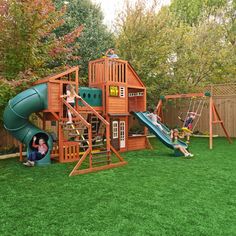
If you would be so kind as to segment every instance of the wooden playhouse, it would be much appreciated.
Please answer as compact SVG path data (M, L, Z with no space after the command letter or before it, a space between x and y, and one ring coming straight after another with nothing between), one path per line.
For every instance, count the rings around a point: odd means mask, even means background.
M78 67L71 68L63 72L38 81L34 84L46 83L48 90L48 108L37 114L42 121L44 130L46 127L46 122L49 121L56 127L56 133L51 158L55 159L62 163L78 161L70 175L81 174L120 166L126 164L118 152L148 148L149 144L147 137L147 129L140 125L131 112L146 111L146 89L140 78L133 68L126 60L103 58L89 62L89 87L79 87ZM76 106L73 108L60 96L66 92L66 85L72 84L81 98L76 100ZM67 108L74 114L72 125L67 125Z

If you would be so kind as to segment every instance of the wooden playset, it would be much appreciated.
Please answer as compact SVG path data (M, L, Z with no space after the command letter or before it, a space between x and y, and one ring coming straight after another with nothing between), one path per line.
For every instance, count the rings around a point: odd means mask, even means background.
M213 125L216 124L220 124L230 144L232 141L226 129L223 121L220 116L214 103L213 97L212 96L210 92L206 92L208 93L198 93L182 94L170 95L162 96L158 103L156 107L156 111L158 115L162 118L162 122L164 122L163 107L163 102L166 101L173 99L191 99L189 107L188 112L195 112L198 116L195 122L195 124L193 128L193 130L201 116L206 99L209 99L209 148L212 149L213 147ZM195 100L192 106L192 100L197 98L201 98L200 99L197 105L195 107Z
M126 164L118 152L148 148L149 144L147 137L147 130L141 126L139 128L139 133L132 133L132 127L140 125L130 111L146 111L146 88L137 74L132 67L126 60L103 58L89 62L89 87L79 87L78 67L71 68L62 73L50 76L36 82L35 85L47 83L48 93L47 101L48 108L36 114L42 121L44 130L46 127L46 121L52 121L57 128L57 132L50 157L62 163L78 161L70 175L82 174L117 167ZM72 84L81 98L76 100L76 104L74 108L62 98L59 97L66 92L66 85ZM69 109L73 115L73 124L68 124L67 109Z
M16 96L9 104L4 115L5 121L5 127L29 147L33 136L40 134L50 141L50 156L48 160L50 163L50 158L63 163L78 161L69 176L83 174L117 167L127 164L118 152L150 148L150 146L147 136L147 127L154 126L149 119L145 124L146 98L146 89L138 75L130 64L126 61L118 59L104 58L89 62L89 87L83 87L79 86L78 66L71 68L61 73L50 76L36 82L33 87ZM162 107L164 100L183 98L209 98L209 131L210 135L209 140L209 145L211 149L213 144L212 124L220 124L224 131L230 143L231 141L214 103L212 96L201 93L195 93L192 94L167 95L160 100L156 108L157 114L164 120ZM42 130L46 129L46 122L49 121L56 127L56 134L50 136L46 133L37 129L28 122L28 117L31 113L35 113L42 122ZM77 96L74 108L60 95L65 94L67 85L74 86ZM156 136L165 140L169 140L159 129ZM73 116L73 123L68 124L68 110ZM25 125L15 126L15 120ZM139 121L139 119L145 123L143 127ZM197 112L203 109L198 105ZM21 159L22 161L22 145L21 148ZM53 143L51 136L54 137ZM12 117L9 121L9 116ZM169 142L168 145L172 147Z

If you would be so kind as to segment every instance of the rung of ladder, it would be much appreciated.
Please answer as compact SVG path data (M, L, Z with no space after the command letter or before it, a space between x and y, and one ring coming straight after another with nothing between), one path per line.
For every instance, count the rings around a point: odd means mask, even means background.
M106 151L108 150L104 151L100 151L92 154L95 155L99 155L107 153L107 154L111 151Z
M106 160L102 161L92 162L93 165L105 163L108 163L112 161L110 160Z
M80 136L80 134L74 133L70 133L67 135L72 136Z
M108 156L96 156L98 155L94 156L94 153L92 157L93 161L95 159L101 159L106 158L108 161Z
M98 133L96 131L92 131L92 134ZM82 134L87 135L88 135L88 132L85 132Z
M90 140L86 139L82 139L78 140L75 140L75 142L88 142Z
M63 130L71 131L74 130L84 130L86 128L63 128Z

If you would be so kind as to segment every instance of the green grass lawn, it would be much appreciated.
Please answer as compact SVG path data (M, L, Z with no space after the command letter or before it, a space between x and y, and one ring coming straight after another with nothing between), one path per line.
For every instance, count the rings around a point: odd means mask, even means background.
M203 235L210 236L227 235L231 236L236 235L236 143L229 145L225 139L216 138L214 142L214 150L210 151L208 148L207 139L196 139L192 141L191 150L195 155L193 159L177 158L172 156L172 152L154 139L150 139L155 149L124 153L123 157L128 161L128 165L115 169L79 176L67 177L74 164L55 164L45 167L27 168L21 165L16 158L0 161L0 235L87 235L91 236L96 235L178 235L182 236L189 235Z

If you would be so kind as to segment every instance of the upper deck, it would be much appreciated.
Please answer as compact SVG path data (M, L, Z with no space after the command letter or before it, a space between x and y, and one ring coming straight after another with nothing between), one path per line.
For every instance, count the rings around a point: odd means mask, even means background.
M103 58L95 60L89 62L89 86L94 87L95 87L102 84L125 85L128 87L132 87L143 88L145 87L138 75L134 70L133 68L127 61L119 59Z

